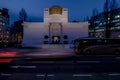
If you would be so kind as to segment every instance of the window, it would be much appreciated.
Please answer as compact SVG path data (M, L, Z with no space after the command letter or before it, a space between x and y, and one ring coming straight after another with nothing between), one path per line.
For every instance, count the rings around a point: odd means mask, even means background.
M0 22L0 25L2 25L2 22Z
M44 44L48 44L48 41L44 41Z
M64 41L64 44L68 44L68 41Z
M68 39L68 36L66 35L64 35L64 39Z
M50 38L46 35L45 34L44 39L47 39Z
M120 18L120 15L116 15L115 18Z
M5 25L5 23L2 24Z
M2 12L0 12L0 15L2 15Z

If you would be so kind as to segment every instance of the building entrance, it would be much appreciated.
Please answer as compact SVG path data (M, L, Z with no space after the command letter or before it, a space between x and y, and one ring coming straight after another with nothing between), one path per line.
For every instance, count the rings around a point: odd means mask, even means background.
M60 36L52 36L52 44L60 44Z
M63 42L62 37L63 37L63 33L62 26L63 28L62 23L50 23L49 28L49 43L55 44L59 44Z

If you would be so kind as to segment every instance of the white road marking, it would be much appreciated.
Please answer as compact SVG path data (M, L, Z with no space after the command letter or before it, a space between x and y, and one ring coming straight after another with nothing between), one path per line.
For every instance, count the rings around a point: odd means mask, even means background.
M55 61L32 61L32 63L55 63Z
M74 63L74 61L56 61L56 63Z
M84 76L82 77L90 76L94 76L91 74L73 74L74 77Z
M36 68L36 66L11 66L11 68Z
M46 75L50 77L55 76L54 74L48 74Z
M101 63L101 61L75 61L78 63Z
M45 76L45 74L38 74L35 76L40 77Z
M9 66L12 68L19 68L19 66Z
M1 76L11 76L11 74L9 74L1 73Z
M111 74L107 74L110 76L120 76L120 73L109 73Z
M120 59L120 57L115 57L115 59Z

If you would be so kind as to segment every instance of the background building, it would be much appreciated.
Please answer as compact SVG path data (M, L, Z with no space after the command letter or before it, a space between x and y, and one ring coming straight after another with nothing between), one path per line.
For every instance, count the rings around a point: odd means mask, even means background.
M11 31L11 44L14 46L19 46L21 44L23 37L23 25L22 27L23 20L19 20L19 21L14 22L13 28L12 26L10 33Z
M106 23L104 17L105 19L105 17L104 13L101 13L93 17L89 20L90 25L89 26L89 36L91 37L95 37L100 38L105 37L105 30L106 32L105 28L106 30L105 26L106 28ZM113 10L108 12L108 17L109 15L108 20L108 24L107 24L109 27L110 34L110 38L120 38L120 8L116 9Z
M43 23L37 22L25 22L23 23L24 27L23 32L24 33L23 36L23 40L22 45L25 46L29 46L45 44L70 44L73 40L78 38L81 37L88 37L88 27L89 23L87 22L73 22L69 23L68 20L68 9L66 8L61 8L60 6L56 6L56 5L49 8L45 8L44 11L44 21Z
M10 32L9 19L8 9L4 8L2 9L0 9L0 46L3 47L4 46L5 47L9 44L10 40Z

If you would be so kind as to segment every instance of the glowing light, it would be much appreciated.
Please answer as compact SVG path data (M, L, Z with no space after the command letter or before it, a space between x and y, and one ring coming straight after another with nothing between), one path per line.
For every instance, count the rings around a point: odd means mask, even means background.
M7 51L1 51L0 53L0 57L12 57L17 56L15 55L19 53L18 52L10 51L5 52ZM0 63L8 63L12 61L14 59L11 58L9 59L0 59Z
M10 63L12 60L13 59L0 59L0 63Z

